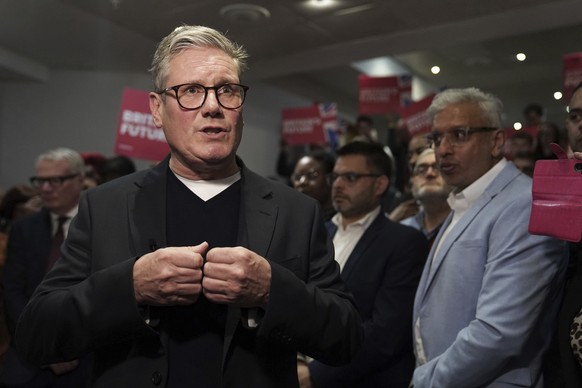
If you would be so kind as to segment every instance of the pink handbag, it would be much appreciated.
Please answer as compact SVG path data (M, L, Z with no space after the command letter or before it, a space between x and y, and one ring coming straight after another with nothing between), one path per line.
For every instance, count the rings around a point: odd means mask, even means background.
M552 142L551 147L554 153L558 156L558 160L540 160L536 162L533 176L532 197L532 207L529 225L529 233L539 235L545 235L572 242L579 242L582 238L582 160L568 159L566 152L558 145Z

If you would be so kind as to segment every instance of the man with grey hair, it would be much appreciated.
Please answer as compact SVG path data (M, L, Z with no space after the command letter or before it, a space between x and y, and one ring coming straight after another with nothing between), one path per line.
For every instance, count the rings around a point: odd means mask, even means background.
M437 95L428 110L432 131L426 136L436 153L437 165L446 183L454 188L448 199L452 211L442 227L429 255L416 295L413 320L415 352L417 363L412 382L413 387L454 388L493 387L543 387L541 360L550 340L562 291L562 283L567 261L565 243L546 237L529 235L528 228L531 205L531 180L503 157L505 137L501 122L502 105L500 99L474 88L447 90Z
M295 190L252 173L236 154L243 133L243 105L248 88L239 79L245 66L246 52L217 31L203 26L181 26L162 40L154 57L152 69L155 90L148 95L154 123L164 130L171 154L154 168L128 175L89 190L82 200L56 268L45 278L22 315L15 340L21 353L38 363L73 359L94 350L92 387L235 387L297 387L296 357L297 351L333 365L347 363L357 351L362 337L361 319L341 278L317 202Z
M38 189L43 206L40 211L14 222L7 245L7 257L4 272L4 299L10 332L14 336L17 322L28 301L46 273L52 268L59 256L61 244L68 231L71 220L77 213L81 194L84 189L83 179L84 163L78 152L67 148L57 148L41 154L37 159L35 166L35 176L30 178L31 184ZM47 362L48 368L42 368L22 361L11 348L6 358L0 377L0 383L7 387L73 387L85 385L88 380L87 365L79 366L78 358L61 362Z

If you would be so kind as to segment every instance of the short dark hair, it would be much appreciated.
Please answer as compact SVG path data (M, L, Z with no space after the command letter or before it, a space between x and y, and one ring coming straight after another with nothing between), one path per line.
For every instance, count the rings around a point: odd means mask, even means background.
M129 158L125 156L119 155L107 159L104 163L102 167L102 174L105 181L111 180L122 176L130 174L136 171L135 163Z
M335 157L330 153L326 151L322 150L315 150L305 155L310 157L320 164L324 174L328 174L332 173L335 163Z
M531 112L533 112L540 116L543 116L543 108L540 104L532 103L530 104L528 104L524 109L523 114L526 115Z
M530 133L523 131L519 131L521 132L516 132L512 137L511 135L510 141L514 139L522 139L526 140L531 144L533 145L533 141L534 141L533 137Z
M373 125L373 121L371 117L366 115L359 115L356 120L356 123L365 122L369 124L371 126Z
M383 146L379 143L355 141L347 144L337 150L336 153L337 157L352 155L361 155L365 157L368 165L378 173L391 177L392 168L389 156L384 150Z

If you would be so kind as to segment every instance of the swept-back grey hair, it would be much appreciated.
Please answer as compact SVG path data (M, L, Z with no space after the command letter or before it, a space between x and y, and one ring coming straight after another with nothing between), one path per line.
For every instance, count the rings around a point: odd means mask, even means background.
M62 147L50 150L43 153L38 156L36 161L36 165L42 161L67 161L69 165L71 174L84 174L85 170L85 164L83 159L78 152L68 148Z
M488 121L487 125L498 128L501 127L501 118L503 110L503 105L500 99L493 95L482 91L475 87L460 89L448 89L437 94L434 98L431 104L427 110L427 114L431 123L436 114L450 105L464 103L469 103L478 105Z
M215 48L221 50L233 59L237 68L239 77L246 68L246 62L248 55L244 48L229 39L222 33L209 27L201 26L182 25L178 27L168 35L160 42L154 55L150 70L152 74L155 91L160 91L166 87L164 83L169 71L169 63L172 58L184 50L191 48Z

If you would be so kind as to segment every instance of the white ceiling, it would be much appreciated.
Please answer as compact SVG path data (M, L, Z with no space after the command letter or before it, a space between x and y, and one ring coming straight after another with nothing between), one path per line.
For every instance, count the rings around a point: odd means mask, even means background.
M582 50L582 0L420 0L382 1L339 0L329 9L308 8L307 0L248 0L269 10L271 18L254 22L226 19L220 15L221 8L238 2L218 0L0 0L0 85L5 82L42 82L51 76L51 71L62 69L145 72L149 66L156 43L180 23L207 25L228 33L231 38L245 46L251 55L250 69L243 79L247 84L259 79L312 100L337 102L341 110L353 115L357 107L357 71L351 63L389 55L407 68L412 74L437 88L476 86L500 96L505 102L508 123L521 119L521 111L527 103L536 102L545 106L548 118L562 124L563 102L555 102L551 96L562 85L562 55ZM528 55L526 62L515 61L515 54L520 51ZM434 63L442 68L441 74L434 76L429 70Z

